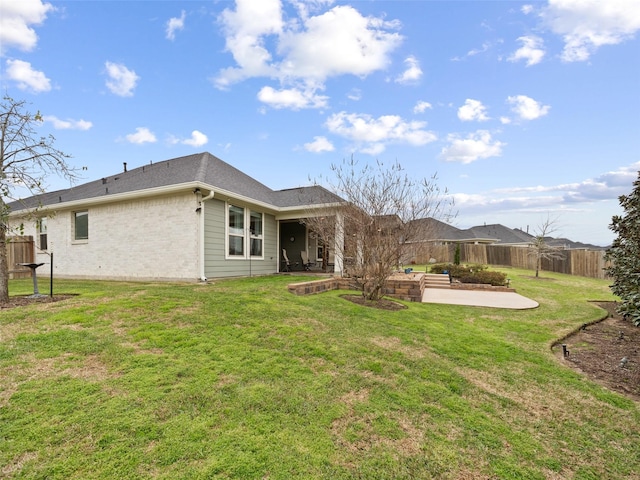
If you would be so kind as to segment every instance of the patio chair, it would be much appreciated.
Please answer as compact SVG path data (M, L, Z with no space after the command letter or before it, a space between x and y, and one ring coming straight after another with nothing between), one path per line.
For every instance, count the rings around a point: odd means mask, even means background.
M311 266L315 265L315 262L311 262L309 259L307 251L301 251L302 264L304 268L305 271L309 271L311 270Z
M283 263L284 265L281 269L282 272L291 272L291 264L287 255L286 249L282 249L283 259L284 259Z

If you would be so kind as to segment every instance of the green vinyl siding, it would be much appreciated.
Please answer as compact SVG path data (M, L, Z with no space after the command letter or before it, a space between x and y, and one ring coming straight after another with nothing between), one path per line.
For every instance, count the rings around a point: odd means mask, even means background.
M226 242L226 213L227 203L214 199L205 202L204 209L204 252L205 274L207 278L215 278L237 276L260 275L271 274L277 272L277 222L274 216L265 213L263 219L263 259L235 258L227 259L225 254ZM260 210L251 207L255 212Z

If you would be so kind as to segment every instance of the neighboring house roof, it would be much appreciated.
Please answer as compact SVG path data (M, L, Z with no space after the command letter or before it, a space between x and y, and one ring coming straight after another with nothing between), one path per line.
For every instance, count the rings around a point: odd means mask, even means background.
M463 230L457 228L451 225L432 218L426 218L413 221L419 224L430 240L434 240L447 242L474 243L487 243L497 245L521 245L525 246L531 243L535 236L528 233L518 228L514 229L498 224L476 226ZM601 250L606 248L590 244L575 242L565 238L559 238L545 237L545 241L551 246L563 247L569 249L578 249Z
M496 240L496 243L503 244L529 244L534 237L520 230L508 228L500 224L493 224L489 225L475 226L466 230L471 233L476 237L491 238Z
M13 211L75 201L104 198L115 195L186 184L198 185L249 199L276 207L289 207L344 202L341 198L321 187L316 186L274 191L241 171L207 152L204 152L146 165L66 189L46 193L11 203L10 207Z
M428 218L414 220L413 223L427 235L429 240L434 240L448 242L495 242L495 239L490 239L477 237L474 233L468 230L461 230L454 226L430 217Z

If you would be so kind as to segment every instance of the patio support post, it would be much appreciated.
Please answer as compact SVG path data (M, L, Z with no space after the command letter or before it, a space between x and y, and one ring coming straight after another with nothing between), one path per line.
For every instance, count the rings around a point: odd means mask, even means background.
M343 269L344 253L344 215L340 212L336 213L335 233L334 256L334 274L342 276L344 271Z

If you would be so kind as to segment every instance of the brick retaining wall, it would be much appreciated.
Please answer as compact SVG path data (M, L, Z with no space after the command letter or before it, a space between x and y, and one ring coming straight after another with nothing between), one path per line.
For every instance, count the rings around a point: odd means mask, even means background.
M408 274L401 277L392 277L388 282L384 294L392 297L410 301L422 302L422 293L424 289L424 275L418 274ZM352 290L349 278L330 278L326 279L312 281L289 284L287 289L292 293L298 295L303 295L319 293L327 291L340 289L347 290Z
M391 277L388 281L384 294L396 298L408 301L422 302L423 294L426 287L426 275L417 272L406 274L398 274ZM320 293L332 290L353 290L349 278L335 278L317 280L288 284L288 291L297 295L304 295ZM486 284L474 284L452 283L449 288L464 290L480 290L506 292L515 292L515 289L501 286L494 286Z
M456 282L450 284L450 288L454 289L463 290L481 290L486 291L509 292L514 292L517 291L513 288L503 286L494 286L487 284L460 283L454 283Z

